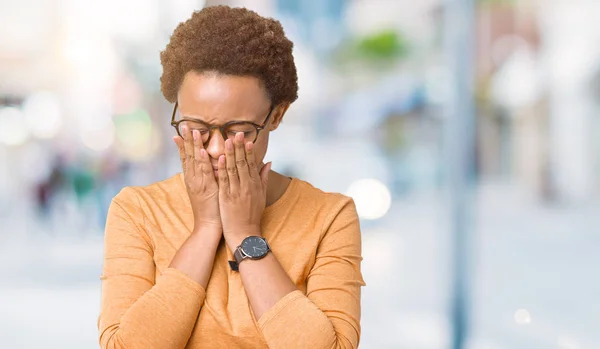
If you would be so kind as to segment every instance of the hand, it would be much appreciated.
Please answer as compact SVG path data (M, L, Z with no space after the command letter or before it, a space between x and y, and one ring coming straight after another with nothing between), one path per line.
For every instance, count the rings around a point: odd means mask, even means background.
M206 227L216 227L220 233L222 230L221 218L219 212L219 189L208 154L204 148L200 136L199 131L195 130L192 132L187 126L183 126L183 139L178 136L173 138L178 147L183 169L186 187L192 208L194 220L194 228L193 232L197 232Z
M268 174L271 168L271 163L266 164L259 172L253 149L253 143L249 142L244 145L243 133L239 132L233 140L229 139L225 141L225 155L218 158L219 204L223 227L223 234L230 248L235 249L244 238L250 235L261 235L260 227L262 214L266 206L266 198L268 179Z

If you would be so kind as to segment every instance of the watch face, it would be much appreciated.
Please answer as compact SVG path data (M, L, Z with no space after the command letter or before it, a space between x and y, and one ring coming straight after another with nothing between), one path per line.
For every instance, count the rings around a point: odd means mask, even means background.
M244 253L248 255L251 258L258 258L262 257L266 255L269 249L267 244L265 240L257 236L252 236L247 238L242 242L241 247Z

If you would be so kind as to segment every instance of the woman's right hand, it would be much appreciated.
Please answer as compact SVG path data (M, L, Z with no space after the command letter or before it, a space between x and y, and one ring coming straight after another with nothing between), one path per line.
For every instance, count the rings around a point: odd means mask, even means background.
M218 197L219 189L208 154L204 148L198 131L194 129L193 134L187 126L182 127L183 139L178 136L172 138L178 147L184 175L186 187L192 208L194 220L194 228L193 232L197 232L205 228L217 228L220 233L222 230L222 224L219 209L219 202Z

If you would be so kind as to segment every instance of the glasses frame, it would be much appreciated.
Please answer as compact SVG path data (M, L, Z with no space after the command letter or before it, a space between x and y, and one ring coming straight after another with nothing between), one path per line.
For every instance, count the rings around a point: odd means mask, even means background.
M254 123L249 121L231 121L226 123L222 125L216 125L210 124L201 120L192 118L187 118L183 117L181 120L175 121L176 112L178 107L178 102L176 102L173 111L170 125L174 127L178 135L183 139L183 135L179 132L179 126L181 122L186 121L194 122L203 124L207 127L209 131L209 135L207 140L203 144L205 145L209 143L211 139L215 129L219 129L220 132L224 140L229 139L225 133L226 128L232 125L245 124L251 125L256 128L256 133L255 138L251 143L255 143L261 130L263 130L266 126L274 109L274 105L271 105L269 112L264 122L260 125Z

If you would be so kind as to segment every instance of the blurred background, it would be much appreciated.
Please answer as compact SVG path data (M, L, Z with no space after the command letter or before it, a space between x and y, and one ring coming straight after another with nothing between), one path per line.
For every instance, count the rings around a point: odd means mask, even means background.
M467 349L600 349L600 282L596 276L600 252L600 121L600 0L480 0L472 1L416 0L240 0L236 1L162 0L0 0L0 340L2 348L98 348L96 323L99 306L104 221L111 198L125 185L147 185L181 171L169 121L172 108L160 94L160 53L176 25L204 6L219 4L244 6L280 20L292 42L299 75L299 98L272 136L267 159L277 171L306 180L323 190L346 193L355 199L362 223L364 279L361 348L451 349L455 332L464 334ZM465 161L454 162L446 137L461 142ZM471 4L468 18L448 22L448 10ZM460 30L473 53L460 65ZM472 93L452 83L459 75L472 81ZM453 101L474 102L465 109L452 109ZM456 299L464 301L458 316L451 316ZM452 115L448 110L471 110L472 114ZM458 165L462 180L449 178ZM464 127L451 129L457 116Z

